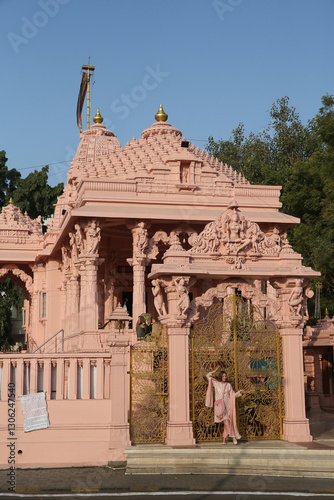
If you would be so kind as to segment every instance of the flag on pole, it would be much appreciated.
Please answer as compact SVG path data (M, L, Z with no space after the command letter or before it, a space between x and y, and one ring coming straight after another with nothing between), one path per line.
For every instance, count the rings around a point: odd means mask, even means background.
M86 94L88 82L88 77L87 73L83 72L82 75L81 83L78 97L77 106L77 113L76 111L77 119L77 124L80 131L81 132L83 131L82 126L82 116L81 118L82 110Z

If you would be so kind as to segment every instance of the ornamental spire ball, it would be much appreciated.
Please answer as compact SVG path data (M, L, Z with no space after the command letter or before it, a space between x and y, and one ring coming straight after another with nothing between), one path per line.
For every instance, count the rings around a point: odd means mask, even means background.
M103 117L101 116L99 108L97 108L97 111L95 117L93 119L94 123L96 123L101 124L103 121Z
M157 122L163 122L167 121L168 117L168 115L164 112L162 104L160 104L158 112L155 114L155 118Z

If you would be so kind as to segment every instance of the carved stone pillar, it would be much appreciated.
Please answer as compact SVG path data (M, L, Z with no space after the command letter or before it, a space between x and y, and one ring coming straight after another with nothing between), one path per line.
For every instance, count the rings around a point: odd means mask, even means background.
M110 388L111 410L110 435L110 455L109 460L114 461L124 461L125 457L124 452L127 447L131 445L129 427L129 394L128 369L128 355L130 340L127 338L119 338L115 337L107 340L107 342L110 347L111 356L110 373Z
M79 315L79 323L80 331L84 331L85 329L85 324L86 318L85 320L86 302L86 274L85 259L81 257L80 262L80 292Z
M70 283L71 293L71 314L70 329L71 333L78 332L80 328L79 321L79 301L80 293L79 278L79 274L77 268L75 268L71 277Z
M132 315L135 327L138 318L141 314L146 313L145 286L145 276L147 259L145 252L148 246L148 241L147 230L144 222L139 222L136 226L131 229L133 238L133 255L132 259L127 259L128 263L133 267L133 296Z
M66 336L68 335L68 332L66 319L66 314L67 294L67 287L68 285L66 277L64 275L62 283L61 296L61 307L62 323L62 327Z
M161 319L161 322L168 327L169 357L169 418L167 424L167 431L166 444L172 446L190 446L195 444L195 440L193 436L193 428L190 419L189 396L189 326L187 325L185 312L180 307L180 297L174 277L165 288L168 300L168 310L169 314ZM189 278L183 278L186 284Z
M85 301L84 322L84 326L83 330L88 331L93 331L98 329L98 317L97 282L97 272L99 263L99 259L95 257L85 258Z
M313 440L310 434L309 421L306 417L305 408L304 376L303 357L302 338L304 318L304 314L306 310L306 299L302 288L300 298L295 297L299 287L296 284L299 280L289 279L283 279L270 282L277 291L277 299L280 303L280 319L276 320L276 323L279 328L280 334L283 338L283 362L285 406L285 417L283 420L283 439L292 442L308 442Z

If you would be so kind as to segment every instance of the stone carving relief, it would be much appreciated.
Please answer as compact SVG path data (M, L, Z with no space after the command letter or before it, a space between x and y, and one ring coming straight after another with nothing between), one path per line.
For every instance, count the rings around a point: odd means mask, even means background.
M74 226L73 230L69 232L69 243L70 247L69 254L73 265L79 260L79 257L86 256L98 256L98 251L101 238L101 229L98 224L96 220L90 220L84 228L82 224L76 223ZM63 264L64 262L64 256L65 252L62 248Z
M158 279L152 281L152 291L154 298L154 305L156 310L158 314L158 316L163 316L167 315L167 312L163 296L161 285L161 281Z
M101 230L96 221L92 220L93 221L90 221L85 229L85 246L84 244L85 252L86 254L97 255L98 255L98 251L101 238Z
M279 306L279 311L280 317L279 319L294 327L301 327L306 323L308 316L307 299L313 297L314 293L311 289L309 282L304 284L302 279L298 278L292 281L289 279L279 279L271 280L271 283L276 290L277 297L276 306Z
M70 271L71 267L71 254L69 249L66 245L62 245L61 249L62 257L62 262L64 271L66 272Z
M295 317L301 317L301 314L303 306L303 290L302 283L300 279L298 279L297 278L295 287L292 290L289 297L288 302L290 313Z
M177 252L186 252L182 246L179 235L182 230L173 229L168 237L167 233L161 230L156 232L153 237L149 239L148 245L146 253L148 261L156 259L159 252L158 243L161 242L165 244L165 245L169 245L168 253L176 251Z
M195 233L190 236L188 240L191 246L190 252L192 255L201 254L208 254L225 257L226 262L232 265L231 269L239 269L244 268L244 261L242 257L246 255L250 258L256 259L262 255L269 255L278 254L282 248L283 242L278 229L275 227L266 234L261 230L258 224L250 221L238 210L238 204L234 201L229 206L227 210L216 220L207 224L200 234Z
M255 282L252 284L245 281L233 280L228 280L206 290L202 295L197 297L191 301L188 312L188 321L192 324L200 318L200 307L207 308L211 306L215 298L224 299L233 294L236 289L240 290L243 297L248 300L251 300L253 305L258 306L260 312L266 307L267 315L267 319L271 321L276 321L281 318L280 313L281 306L277 300L270 298L257 287Z
M149 241L146 227L144 222L139 222L135 227L133 230L134 240L133 239L134 249L134 253L135 255L140 254L138 255L143 255L148 246Z
M185 278L181 276L182 277L173 278L173 284L175 287L178 295L178 299L176 304L177 306L178 312L178 316L184 318L186 317L186 313L189 308L190 303L189 292L189 288Z
M78 256L80 256L82 252L83 254L84 248L84 242L82 230L80 224L75 224L74 228L75 230L75 236L74 243L76 246L76 252Z

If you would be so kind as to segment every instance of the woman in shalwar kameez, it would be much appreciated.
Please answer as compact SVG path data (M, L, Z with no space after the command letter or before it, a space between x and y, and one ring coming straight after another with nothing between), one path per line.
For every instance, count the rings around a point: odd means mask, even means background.
M245 391L241 390L235 393L231 385L227 380L227 374L218 367L214 371L207 374L207 377L209 382L206 397L205 405L208 407L214 406L214 423L224 423L223 444L226 444L226 439L228 436L232 437L234 445L238 444L236 440L241 438L237 427L236 414L235 399L241 396ZM213 389L215 396L215 401L213 405ZM219 369L219 371L216 376L212 375Z

